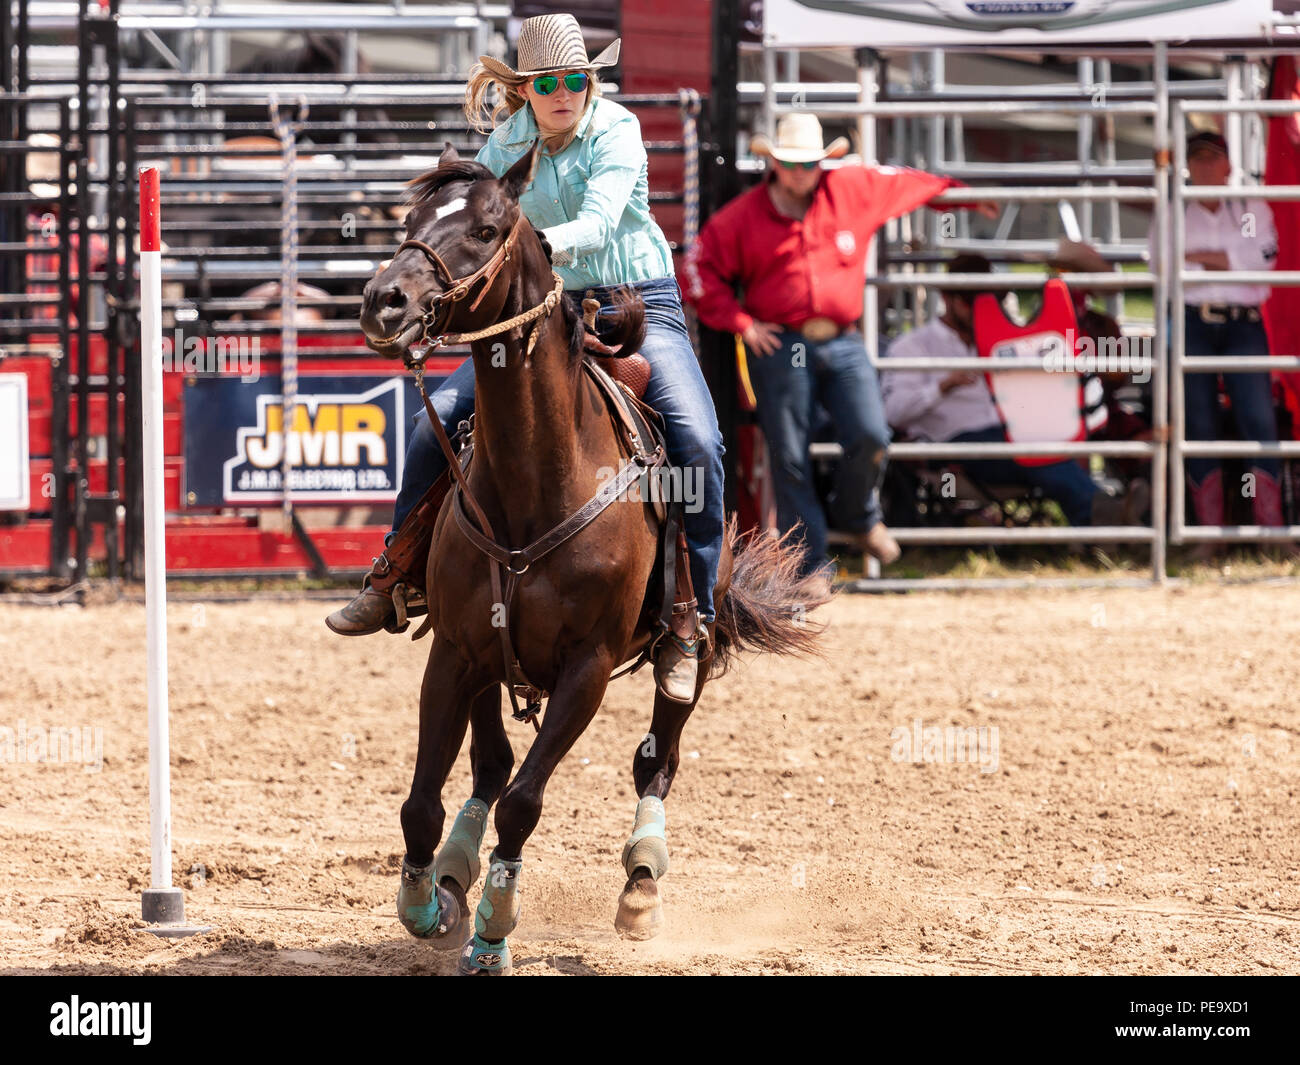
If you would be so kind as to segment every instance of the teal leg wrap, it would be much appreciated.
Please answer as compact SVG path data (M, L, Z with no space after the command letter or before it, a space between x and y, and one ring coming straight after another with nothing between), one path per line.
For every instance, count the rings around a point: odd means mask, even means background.
M662 801L654 797L647 797L640 800L637 806L633 832L625 844L622 854L622 862L629 878L637 868L645 868L656 882L667 872L669 865L665 836L666 816Z
M404 927L418 937L424 938L444 930L439 899L433 875L433 863L423 867L414 867L403 861L397 905L399 919Z
M522 860L510 862L498 859L494 850L490 856L488 873L482 896L475 915L475 927L478 937L497 948L516 925L519 917L520 905L518 895L518 875L522 866Z
M445 877L451 877L466 893L477 881L481 868L479 851L485 833L488 808L480 799L471 798L458 813L451 831L435 859L435 881L440 883Z
M512 960L508 944L504 940L491 944L476 933L466 945L462 953L459 967L462 972L487 975L501 975L510 973L512 969Z

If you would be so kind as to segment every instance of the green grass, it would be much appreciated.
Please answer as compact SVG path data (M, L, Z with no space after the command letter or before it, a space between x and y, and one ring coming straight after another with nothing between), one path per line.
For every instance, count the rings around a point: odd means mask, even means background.
M1150 322L1154 317L1154 301L1152 289L1121 289L1121 309L1119 318L1122 325L1125 321ZM1022 316L1029 318L1037 310L1041 290L1036 287L1016 290ZM1010 273L1035 273L1043 271L1042 264L1028 263L1015 263L1010 266ZM1121 270L1126 273L1140 273L1149 269L1146 263L1121 263ZM1102 303L1094 297L1093 302L1100 308Z

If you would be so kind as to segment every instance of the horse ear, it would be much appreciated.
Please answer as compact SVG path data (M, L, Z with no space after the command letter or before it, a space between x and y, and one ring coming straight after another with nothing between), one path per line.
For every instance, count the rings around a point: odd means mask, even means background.
M459 161L459 154L450 142L445 142L445 147L439 158L438 166L441 167L453 164Z
M520 158L503 176L501 180L502 185L509 196L516 201L531 183L534 176L540 151L540 141L535 141L530 151Z

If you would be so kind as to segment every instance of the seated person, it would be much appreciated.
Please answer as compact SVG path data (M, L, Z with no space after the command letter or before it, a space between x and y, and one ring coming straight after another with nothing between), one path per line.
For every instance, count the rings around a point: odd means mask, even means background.
M906 371L882 371L882 392L887 419L892 428L917 440L939 442L1005 442L1006 438L997 410L982 375L973 371ZM1037 488L1058 503L1072 526L1131 524L1140 520L1148 493L1138 481L1125 497L1115 498L1102 491L1076 461L1070 459L1043 465L1025 466L1011 459L965 459L960 465L970 477L988 483L1024 485ZM885 358L977 357L973 331L973 305L979 291L944 291L944 313L890 343ZM960 255L947 264L950 273L991 273L991 265L983 256Z
M1121 327L1115 318L1089 304L1089 289L1069 282L1070 273L1110 273L1112 265L1088 243L1062 238L1048 264L1069 283L1080 335L1091 337L1100 360L1104 353L1119 353L1127 348L1130 355L1144 351L1142 339L1125 336ZM1120 371L1099 365L1097 373L1102 385L1107 413L1106 424L1089 435L1095 439L1118 440L1152 440L1152 388L1150 367L1139 373Z

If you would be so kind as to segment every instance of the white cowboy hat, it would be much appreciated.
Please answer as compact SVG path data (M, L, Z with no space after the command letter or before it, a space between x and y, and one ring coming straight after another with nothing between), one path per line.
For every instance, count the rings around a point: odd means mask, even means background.
M491 73L507 78L529 77L549 72L568 70L591 70L615 65L619 58L621 39L616 39L593 59L589 60L581 29L575 17L566 13L530 17L522 22L517 44L518 70L491 56L479 56L480 61Z
M808 113L792 113L782 118L778 124L775 144L764 135L758 134L752 138L750 148L754 155L767 156L782 162L801 163L841 158L849 151L849 141L842 136L823 148L823 133L821 125L816 116Z

